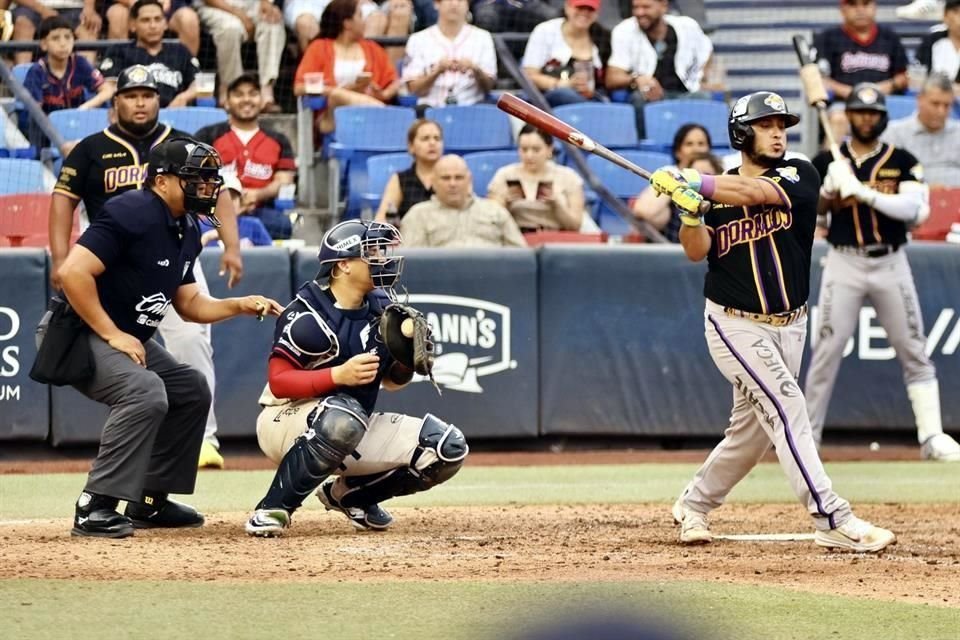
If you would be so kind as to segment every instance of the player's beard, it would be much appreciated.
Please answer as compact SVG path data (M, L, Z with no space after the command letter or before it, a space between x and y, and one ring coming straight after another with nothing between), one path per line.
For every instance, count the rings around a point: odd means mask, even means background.
M774 168L782 161L785 156L785 151L778 156L774 156L758 153L751 149L747 154L752 163L767 169Z
M866 146L873 146L876 141L878 136L875 133L876 126L871 126L867 129L867 133L865 134L857 127L851 125L850 129L851 135L857 142Z
M138 138L146 136L156 128L158 124L158 114L156 117L143 123L127 122L122 121L118 123L123 129L133 136Z

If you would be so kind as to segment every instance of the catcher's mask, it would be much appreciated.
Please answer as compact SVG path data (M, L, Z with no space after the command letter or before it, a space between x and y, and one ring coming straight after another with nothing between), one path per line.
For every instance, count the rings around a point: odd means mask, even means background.
M374 221L351 220L339 223L333 227L324 235L319 252L320 269L316 278L319 283L324 284L328 283L335 264L341 260L357 258L361 259L368 265L374 286L384 290L393 297L393 288L402 272L404 258L394 253L402 241L399 230L391 224Z
M214 210L223 180L220 174L221 162L218 152L211 146L186 137L175 137L158 144L149 153L148 180L160 175L172 175L178 177L184 193L184 207L187 213L205 216L213 226L218 228L222 225L214 214Z
M772 92L762 91L744 96L737 100L731 111L728 123L728 131L731 147L737 150L750 150L755 134L751 123L772 116L778 116L782 117L787 128L794 126L800 121L799 115L788 112L785 102L781 96Z

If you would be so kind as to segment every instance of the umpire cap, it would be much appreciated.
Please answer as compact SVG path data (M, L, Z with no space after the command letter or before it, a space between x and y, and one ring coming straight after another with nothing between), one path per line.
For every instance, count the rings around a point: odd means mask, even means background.
M141 88L149 89L159 93L157 82L152 72L145 65L133 65L123 70L119 75L117 79L117 88L116 93L118 94L126 90Z

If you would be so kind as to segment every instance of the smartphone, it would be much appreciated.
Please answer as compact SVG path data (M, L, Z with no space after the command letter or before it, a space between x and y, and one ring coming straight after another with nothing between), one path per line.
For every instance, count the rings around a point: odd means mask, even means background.
M357 76L357 83L363 84L371 81L372 77L372 73L368 71L360 71Z
M552 181L540 181L538 184L536 197L538 200L551 199L553 196L553 185Z
M525 196L522 185L520 181L515 179L508 179L506 182L508 193L512 198L523 199Z

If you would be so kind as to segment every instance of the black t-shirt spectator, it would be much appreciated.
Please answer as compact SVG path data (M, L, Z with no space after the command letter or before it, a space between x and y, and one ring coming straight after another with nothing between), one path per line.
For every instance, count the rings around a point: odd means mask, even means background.
M115 78L125 69L134 65L144 65L151 71L158 83L161 107L167 107L175 96L189 88L199 70L199 61L180 43L164 44L158 55L154 56L134 42L108 49L99 69L106 78Z
M842 26L825 29L815 36L814 43L817 53L817 60L822 72L837 82L852 86L862 82L870 82L877 83L892 79L894 75L906 71L908 62L905 50L897 34L891 29L877 25L868 40L858 40Z
M676 72L675 61L677 46L677 35L675 29L668 25L666 37L663 41L651 42L658 56L658 61L654 76L660 84L664 91L673 92L687 92L686 88Z
M917 50L917 61L925 67L927 74L938 73L946 75L955 83L960 83L960 53L950 39L946 28L931 33L925 36Z

